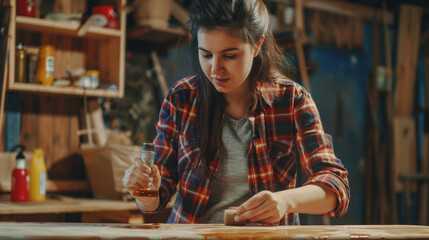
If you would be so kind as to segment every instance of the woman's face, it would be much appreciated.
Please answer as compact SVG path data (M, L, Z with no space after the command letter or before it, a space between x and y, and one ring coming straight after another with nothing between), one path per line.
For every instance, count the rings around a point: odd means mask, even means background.
M234 94L244 94L248 92L247 79L252 67L253 59L257 54L257 48L253 47L247 42L240 38L232 35L226 30L222 28L218 28L210 30L200 28L197 35L198 42L199 60L202 69L207 77L218 91L224 93L225 95Z

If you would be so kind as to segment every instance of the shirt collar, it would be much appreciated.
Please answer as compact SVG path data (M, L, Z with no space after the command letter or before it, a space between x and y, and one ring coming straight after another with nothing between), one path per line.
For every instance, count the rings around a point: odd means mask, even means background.
M256 86L258 99L258 104L265 104L269 106L271 108L273 107L273 103L275 98L276 89L274 85L273 84L273 80L270 79L266 81L258 81ZM263 107L262 105L259 106Z

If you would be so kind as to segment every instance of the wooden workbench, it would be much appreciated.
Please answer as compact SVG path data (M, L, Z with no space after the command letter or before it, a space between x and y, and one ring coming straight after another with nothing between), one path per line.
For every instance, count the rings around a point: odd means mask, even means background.
M50 198L41 203L31 202L30 201L21 203L17 202L11 202L10 200L0 199L0 215L11 214L30 214L53 213L62 213L66 212L70 213L75 212L90 212L111 211L138 210L134 201L127 202L116 200L89 199L79 198L74 198L59 196L55 198Z
M0 223L0 239L135 239L133 240L142 239L407 239L429 239L429 226L395 225L363 225L359 226L355 225L327 226L279 226L275 227L253 226L226 226L222 224L111 224L57 223Z
M88 199L80 198L73 198L62 196L49 197L43 203L27 202L11 202L9 197L2 196L0 199L0 221L16 221L20 222L24 221L51 222L71 221L84 222L111 222L134 223L143 223L143 218L134 201L127 202L116 200Z

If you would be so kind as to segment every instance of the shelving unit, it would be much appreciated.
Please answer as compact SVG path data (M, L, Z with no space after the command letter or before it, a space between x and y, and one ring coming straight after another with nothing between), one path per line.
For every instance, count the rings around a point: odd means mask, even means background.
M126 0L118 0L117 12L120 29L111 29L100 27L90 27L85 35L80 38L77 34L79 26L71 24L36 18L20 16L16 16L16 10L15 1L11 1L12 6L10 32L11 32L10 57L8 90L12 91L79 96L108 97L119 98L123 97L124 93L126 24L126 14L125 10ZM60 79L66 77L66 70L73 70L79 68L83 68L87 70L98 70L100 74L100 85L108 86L115 85L117 90L97 89L86 89L79 87L68 86L66 87L48 86L32 83L23 83L15 81L15 64L13 60L15 57L15 47L18 42L22 42L26 47L36 48L43 44L49 44L55 46L55 62L54 79Z

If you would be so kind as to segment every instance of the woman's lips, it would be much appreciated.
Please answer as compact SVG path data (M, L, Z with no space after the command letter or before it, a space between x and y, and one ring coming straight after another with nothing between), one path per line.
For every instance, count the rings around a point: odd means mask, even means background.
M226 83L229 79L230 78L213 78L213 81L218 85L225 85Z

